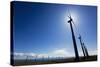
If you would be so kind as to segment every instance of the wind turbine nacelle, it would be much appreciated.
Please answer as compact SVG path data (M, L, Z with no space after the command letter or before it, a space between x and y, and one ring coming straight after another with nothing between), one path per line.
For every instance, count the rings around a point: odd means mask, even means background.
M68 23L71 23L73 21L71 17L69 21L68 19Z

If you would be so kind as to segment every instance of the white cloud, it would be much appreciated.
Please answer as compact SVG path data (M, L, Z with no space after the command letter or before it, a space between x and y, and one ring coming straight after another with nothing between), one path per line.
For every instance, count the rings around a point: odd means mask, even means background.
M27 53L15 52L14 55L17 56L35 56L37 54L33 53Z
M28 57L32 59L33 58L49 58L47 57L51 58L62 57L73 57L74 55L74 53L73 52L69 52L64 48L61 49L56 49L50 52L49 54L45 53L46 54L42 53L41 54L31 53L26 53L18 52L20 53L16 52L14 54L14 58L17 59L24 59L28 56L30 56ZM97 54L97 50L90 50L88 51L89 55L96 55ZM83 56L83 52L82 51L78 53L80 54L78 55Z
M38 56L38 58L47 58L48 56L48 54L40 54L36 56Z
M15 56L24 56L24 53L19 53L15 52L14 55Z
M28 56L32 58L32 57L35 58L47 58L48 56L48 54L41 54L29 53L21 53L15 52L14 55L15 58L19 59L23 58L21 59L24 59Z
M55 50L54 53L58 55L66 55L67 53L65 50L61 49L59 50Z
M48 58L49 56L49 58L62 57L71 57L72 55L72 54L68 52L65 48L61 48L63 49L57 49L50 52L49 54L45 53L46 54L42 53L41 54L31 53L23 53L19 52L21 53L15 52L14 55L19 58L20 57L24 57L29 56L35 58L35 57L38 58Z
M59 50L54 50L53 53L54 56L61 57L67 57L69 54L67 50L65 49L57 49Z
M25 53L26 56L36 56L36 54L34 53Z

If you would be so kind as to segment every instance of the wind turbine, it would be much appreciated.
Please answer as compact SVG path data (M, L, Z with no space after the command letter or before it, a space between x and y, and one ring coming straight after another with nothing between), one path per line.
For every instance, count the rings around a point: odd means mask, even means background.
M68 18L69 18L68 22L70 25L72 36L73 43L75 54L75 61L79 61L79 56L78 52L77 45L74 33L72 22L74 25L74 22L70 13L69 11L69 15Z
M86 57L86 53L84 49L84 45L80 34L78 38L80 41L81 46L83 53L84 57Z
M89 57L88 51L82 39L81 35L79 35L79 38L82 49L83 53L85 58Z

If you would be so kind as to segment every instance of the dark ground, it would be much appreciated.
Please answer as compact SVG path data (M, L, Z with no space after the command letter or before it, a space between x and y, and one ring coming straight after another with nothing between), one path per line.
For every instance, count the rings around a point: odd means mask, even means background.
M93 61L97 61L97 55L92 55L94 56L90 56L87 58L82 57L78 58L81 59L79 61L75 61L75 58L74 57L62 59L50 60L44 61L40 61L26 60L14 60L14 62L13 66L17 66L28 65L35 65L46 64L50 64L63 63L69 63L76 62L80 62Z

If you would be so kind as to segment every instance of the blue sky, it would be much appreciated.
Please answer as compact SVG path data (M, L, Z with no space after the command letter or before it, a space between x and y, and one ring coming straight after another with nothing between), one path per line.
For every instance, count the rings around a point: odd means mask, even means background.
M60 52L64 52L69 54L66 55L70 55L74 56L74 50L73 45L70 28L68 22L67 24L67 19L65 21L65 17L66 19L67 17L69 12L68 11L69 8L71 14L74 19L76 26L78 30L77 31L75 27L74 29L76 38L79 54L82 52L79 41L77 37L78 36L77 32L81 34L83 39L86 46L90 52L91 53L97 51L97 10L96 6L84 6L76 5L58 4L54 4L40 3L36 3L18 2L14 2L13 8L14 6L13 15L13 22L14 44L14 52L20 53L30 53L43 54L47 54L49 55L53 53Z

